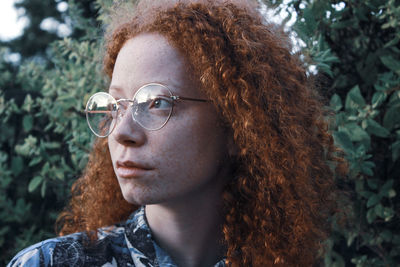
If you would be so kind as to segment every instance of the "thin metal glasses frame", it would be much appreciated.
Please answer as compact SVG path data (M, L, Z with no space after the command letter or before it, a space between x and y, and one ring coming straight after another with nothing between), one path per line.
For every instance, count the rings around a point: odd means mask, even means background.
M109 94L105 92L99 92L92 95L87 102L85 110L87 123L91 131L98 137L103 138L108 137L112 133L116 126L118 121L120 109L119 102L126 102L130 103L129 107L125 110L127 110L132 107L138 93L144 88L148 86L160 86L164 88L168 91L170 95L168 96L163 95L163 97L171 98L172 102L172 107L167 119L165 121L161 126L155 129L150 129L142 125L135 117L133 112L131 112L132 118L137 123L143 128L150 131L154 131L159 130L164 127L169 120L173 112L175 101L183 100L185 101L208 102L210 100L203 99L193 98L175 95L173 95L170 89L166 86L160 83L149 83L140 87L136 92L132 99L121 99L115 100L115 98ZM88 113L96 113L96 111L88 111L88 105L93 97L100 94L103 94L112 97L115 101L117 105L117 110L116 121L113 126L106 135L98 135L92 127L89 121L89 117Z

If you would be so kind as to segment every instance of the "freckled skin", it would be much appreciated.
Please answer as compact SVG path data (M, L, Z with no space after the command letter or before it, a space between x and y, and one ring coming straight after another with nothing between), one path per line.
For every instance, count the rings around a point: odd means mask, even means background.
M195 198L214 197L220 193L227 178L227 137L223 129L219 126L217 113L211 103L207 103L187 101L180 101L175 106L171 118L164 127L156 131L149 131L144 129L133 120L130 114L126 114L118 123L112 134L108 138L108 142L114 169L118 160L130 160L155 168L142 176L131 179L117 177L124 197L128 202L139 205L149 204L166 203L173 201L183 201ZM166 85L174 95L205 99L206 97L191 79L192 75L188 72L183 58L176 49L169 45L167 40L163 36L156 34L141 34L127 41L119 53L115 65L109 93L116 98L132 98L139 87L147 83L156 82Z

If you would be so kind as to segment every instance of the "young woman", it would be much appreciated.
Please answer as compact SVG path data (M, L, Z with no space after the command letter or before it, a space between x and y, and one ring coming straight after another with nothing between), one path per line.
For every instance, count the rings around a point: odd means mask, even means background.
M133 11L119 10L114 18L106 44L105 71L111 78L109 90L94 95L89 99L86 110L89 127L98 137L83 176L74 183L71 202L58 219L59 237L41 242L22 251L10 262L9 266L292 266L310 266L316 264L321 255L322 243L329 232L329 218L336 209L333 166L341 166L341 160L334 156L335 150L318 96L310 87L300 62L290 52L290 45L273 24L266 23L252 2L243 1L141 1Z

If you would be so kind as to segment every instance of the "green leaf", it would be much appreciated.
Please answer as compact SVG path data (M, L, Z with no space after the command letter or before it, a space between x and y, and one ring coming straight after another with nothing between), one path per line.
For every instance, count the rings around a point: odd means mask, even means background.
M345 105L346 109L352 109L361 108L365 107L366 103L365 100L361 94L360 87L357 85L351 89L348 93L346 97L346 100Z
M399 111L400 109L400 90L397 90L393 92L390 96L389 103L390 107L397 107ZM398 84L397 86L399 86Z
M330 107L332 107L335 112L341 111L339 110L343 107L342 102L339 95L335 94L331 97L330 103Z
M56 171L54 174L56 178L60 180L64 180L64 173L61 171Z
M347 246L350 247L353 242L358 235L359 234L355 232L351 232L348 237L347 240Z
M31 94L27 94L25 98L24 102L22 106L22 110L27 111L25 112L30 112L32 108L34 102L31 96L29 95Z
M359 158L365 158L368 154L366 153L367 151L366 147L362 144L359 144L356 149L356 156Z
M370 138L370 137L366 131L360 127L357 123L351 122L349 123L347 123L340 127L339 126L340 131L345 131L350 138L352 142L357 142L365 140L369 142Z
M391 130L396 128L399 127L400 123L400 115L399 117L400 111L400 106L393 105L395 106L391 106L386 112L383 119L383 126L388 129Z
M46 174L49 170L50 169L50 165L49 162L46 162L43 166L41 170L42 174Z
M371 104L372 102L372 108L376 108L380 106L386 99L387 97L386 93L385 93L381 91L377 91L379 92L375 92L372 98Z
M382 218L384 218L384 208L382 204L380 203L376 205L375 204L374 210L376 215Z
M393 71L397 73L400 73L400 62L396 60L393 56L389 55L380 57L381 62L388 68Z
M28 186L28 190L29 192L33 192L40 184L43 180L43 177L39 176L35 176L30 182Z
M30 115L25 115L22 122L23 126L25 132L28 132L32 129L33 125L33 117Z
M367 132L368 132L375 135L379 137L384 137L382 138L388 137L390 133L387 129L383 127L378 123L375 121L371 119L367 119Z
M383 212L384 218L384 219L386 222L390 221L393 217L395 213L394 212L392 208L386 207L385 207Z
M354 149L353 143L347 133L343 131L335 131L333 134L334 139L335 143L346 151L353 151Z
M45 148L50 149L56 149L61 147L61 144L57 142L44 142L43 144Z
M370 209L370 207L375 205L380 202L381 199L379 195L375 194L373 194L368 200L366 205L368 209L369 207Z
M374 219L375 221L377 214L376 216L375 210L374 208L370 208L367 212L366 217L369 224L373 223Z
M332 78L333 78L333 74L331 70L331 67L327 64L322 62L318 62L320 63L317 63L317 68L321 70L323 72L327 74Z
M391 46L395 46L400 40L400 35L398 35L390 41L385 44L384 47L385 48L387 48Z
M372 168L376 165L372 162L368 161L365 161L361 163L361 171L365 174L369 176L373 176L374 174Z
M31 167L37 164L42 161L42 157L35 157L29 162L28 166Z
M375 84L374 86L375 90L380 92L384 92L390 89L386 87L379 84Z
M41 197L44 198L46 193L46 187L47 183L45 180L42 184L41 189Z

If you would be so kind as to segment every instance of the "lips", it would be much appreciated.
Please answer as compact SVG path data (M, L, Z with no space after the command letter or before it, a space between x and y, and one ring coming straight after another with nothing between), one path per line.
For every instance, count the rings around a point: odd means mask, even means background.
M118 177L129 179L132 178L138 178L144 175L148 172L152 170L152 168L146 165L138 163L131 161L117 161L116 166L116 173Z

